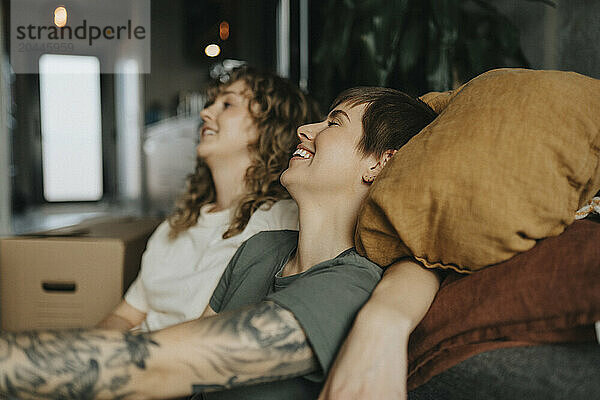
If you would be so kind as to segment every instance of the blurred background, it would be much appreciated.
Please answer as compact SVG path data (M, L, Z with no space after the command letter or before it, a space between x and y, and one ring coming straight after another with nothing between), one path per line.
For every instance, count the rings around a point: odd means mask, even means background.
M40 58L40 74L14 74L10 57L10 0L0 0L0 235L18 234L73 224L90 217L106 215L167 215L188 174L194 169L199 113L206 101L201 90L213 79L223 79L232 67L247 64L288 77L317 99L325 111L338 92L355 85L382 85L397 88L414 95L451 89L487 70L500 67L572 70L600 79L600 0L362 0L151 0L151 73L141 75L136 61L120 64L116 74L102 74L94 57L71 57L49 53ZM61 79L79 79L75 92L63 93ZM87 140L78 141L70 129L90 133ZM60 135L49 134L52 123L65 126ZM87 71L84 78L69 75L69 70ZM58 77L47 72L55 69L65 72Z

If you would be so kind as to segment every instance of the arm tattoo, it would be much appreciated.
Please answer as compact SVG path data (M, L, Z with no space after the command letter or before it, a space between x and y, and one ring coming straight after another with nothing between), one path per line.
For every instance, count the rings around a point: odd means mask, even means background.
M44 399L92 399L101 395L114 398L125 398L128 394L125 389L130 380L130 372L132 368L145 369L145 360L149 357L151 346L159 346L149 334L145 334L76 330L11 333L0 333L0 398L17 399L39 398Z
M222 339L213 341L204 350L207 355L206 359L213 373L207 374L199 370L193 370L201 383L192 386L192 391L196 392L229 389L239 386L281 380L304 375L317 370L318 366L315 356L301 327L291 312L272 302L263 302L255 306L233 313L224 313L206 320L209 324L198 325L202 333Z
M172 383L162 392L181 394L191 389L196 392L234 388L238 386L284 379L304 375L319 368L304 332L292 313L271 302L264 302L249 308L194 321L151 334L94 330L75 330L15 333L0 333L0 399L23 400L32 398L53 400L74 399L85 400L99 398L124 399L142 395L141 388L155 390L157 376Z

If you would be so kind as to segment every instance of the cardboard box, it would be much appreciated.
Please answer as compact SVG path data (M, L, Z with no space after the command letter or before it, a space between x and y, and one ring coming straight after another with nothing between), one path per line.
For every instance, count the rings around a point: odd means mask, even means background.
M19 236L0 239L0 313L3 330L15 331L42 328L90 327L97 323L120 302L125 291L136 277L147 240L161 220L153 218L122 217L89 220L77 225L26 236Z

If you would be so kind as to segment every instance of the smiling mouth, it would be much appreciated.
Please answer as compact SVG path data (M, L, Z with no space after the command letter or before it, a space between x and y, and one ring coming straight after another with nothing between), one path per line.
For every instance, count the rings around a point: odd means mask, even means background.
M292 157L298 157L304 159L311 159L314 155L314 154L306 150L301 148L297 148Z
M203 128L202 131L202 137L217 135L216 131L208 128Z

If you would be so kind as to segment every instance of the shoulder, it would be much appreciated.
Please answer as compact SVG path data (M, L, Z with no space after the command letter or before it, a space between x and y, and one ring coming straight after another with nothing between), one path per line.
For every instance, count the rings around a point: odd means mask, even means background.
M258 225L272 230L281 229L297 229L298 225L298 209L294 200L290 199L284 199L269 205L265 204L260 207L252 216L249 224Z
M297 217L298 212L298 208L295 201L291 199L284 199L275 202L271 204L262 204L256 212L257 215L266 215L274 217L279 217L284 216L291 213Z
M258 262L262 262L268 260L276 260L287 255L291 250L297 246L298 236L298 232L289 230L282 230L278 231L263 231L256 234L244 242L237 252L235 257L237 262L242 262L245 264L252 264Z
M152 245L163 244L168 244L169 240L170 224L169 226L168 220L164 220L154 231L148 240L148 246Z
M292 230L277 230L275 231L263 231L254 235L245 242L245 247L250 249L259 247L264 252L272 248L296 246L298 239L298 231Z
M231 260L227 269L229 274L242 275L248 270L255 268L255 266L272 267L289 255L292 250L296 248L298 237L298 231L282 230L284 231L265 231L257 233L241 245Z
M277 201L268 207L265 207L270 210L272 211L270 212L280 212L297 211L297 207L296 202L292 199L284 199Z

